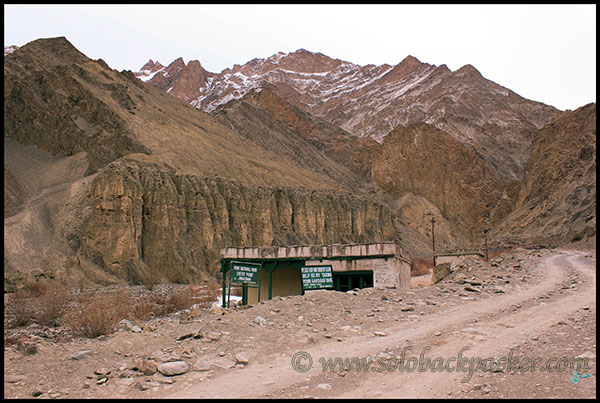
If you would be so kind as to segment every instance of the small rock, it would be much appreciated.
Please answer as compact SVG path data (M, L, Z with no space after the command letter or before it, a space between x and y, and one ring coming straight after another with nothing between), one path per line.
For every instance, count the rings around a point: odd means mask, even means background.
M164 384L172 384L176 381L172 378L160 378L159 381L159 383Z
M399 307L400 311L407 312L414 311L414 308L411 306L404 305L404 306Z
M187 351L183 351L181 354L181 358L184 358L189 359L193 357L193 354L191 352Z
M255 323L261 326L265 326L267 324L267 320L261 316L257 316L254 320Z
M195 339L199 339L204 337L204 333L202 329L200 329L194 333L192 337Z
M209 340L214 341L219 341L220 339L220 333L216 332L210 332L206 335Z
M143 332L142 328L140 328L140 327L136 325L130 330L134 333L139 333Z
M384 337L388 335L384 332L380 331L374 331L374 335L381 337Z
M177 337L176 341L181 341L194 336L194 333L187 333L182 335L178 337Z
M104 376L108 375L112 372L107 368L102 368L94 370L94 374L102 376Z
M173 362L168 362L160 364L157 368L160 373L166 376L173 376L183 374L189 372L189 367L187 363L183 361L171 361Z
M332 388L330 384L326 383L321 383L317 385L317 388L325 390L331 390Z
M134 387L141 391L145 391L151 388L151 386L147 383L138 381L134 383L133 386Z
M236 364L236 362L227 358L223 357L220 357L212 362L211 364L220 368L227 369L233 368Z
M202 359L204 360L198 360L194 366L194 369L198 371L206 371L210 370L211 364L208 360Z
M153 361L147 360L141 360L136 366L137 369L145 375L152 375L158 371L158 369L157 365Z
M577 358L581 358L583 359L587 358L591 360L595 359L595 357L596 357L594 353L590 351L586 351L586 352L578 356Z
M109 380L108 379L107 377L104 377L102 378L97 381L96 380L96 384L100 385L105 383Z
M249 362L248 358L242 353L238 353L235 355L235 359L237 363L241 363L242 364L247 365Z
M223 351L221 351L216 354L220 357L223 357L227 354Z
M124 330L128 331L132 331L134 327L133 323L130 321L126 319L124 319L119 322L120 327Z
M22 381L26 379L26 376L22 375L9 375L4 378L4 382L9 383L16 383Z
M35 390L31 392L31 394L33 397L37 397L43 394L43 392L38 389L35 389Z
M70 359L75 360L85 360L91 358L92 354L93 353L89 350L82 350L72 354L70 357Z
M437 337L442 335L443 334L439 331L437 331L434 333L432 334Z

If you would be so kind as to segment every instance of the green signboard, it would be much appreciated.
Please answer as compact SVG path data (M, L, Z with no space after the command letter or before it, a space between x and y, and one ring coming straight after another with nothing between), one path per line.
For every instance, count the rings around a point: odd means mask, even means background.
M251 265L247 264L234 263L232 266L232 272L233 276L232 278L232 282L237 283L251 284L255 285L258 284L258 271L260 267L259 265Z
M332 265L323 265L321 266L305 266L301 268L302 285L304 290L318 289L329 288L333 288Z

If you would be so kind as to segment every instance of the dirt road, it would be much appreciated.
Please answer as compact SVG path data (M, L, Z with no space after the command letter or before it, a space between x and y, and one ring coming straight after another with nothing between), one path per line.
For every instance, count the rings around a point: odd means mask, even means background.
M539 260L539 267L542 271L541 280L521 287L510 294L500 294L490 298L464 302L412 321L410 327L405 324L381 329L386 335L381 337L365 336L348 339L341 343L334 341L309 348L294 349L275 360L265 363L256 363L241 371L230 372L169 395L177 398L242 397L382 397L411 397L421 398L450 397L464 392L466 383L460 382L468 377L469 372L439 372L415 370L411 372L387 371L394 368L392 357L400 357L403 348L413 346L405 357L418 356L425 346L431 346L423 356L432 358L441 357L446 361L458 355L460 349L468 345L464 357L506 357L512 348L522 346L525 341L551 330L553 325L564 322L577 313L588 312L593 315L593 326L595 331L595 256L584 252L558 251ZM322 358L347 358L369 356L384 359L388 366L374 364L369 371L342 371L343 377L332 371L323 371ZM547 382L561 382L577 393L585 390L595 396L595 385L591 391L589 387L595 380L582 379L580 384L573 384L569 379L570 371L564 371ZM523 390L523 397L536 395L532 391L545 386L536 379L544 371L537 370L514 375L527 378L532 388ZM561 286L569 275L579 275L577 295L561 292ZM300 350L309 355L297 356L299 366L307 367L311 356L313 365L308 371L301 373L292 368L291 357ZM503 372L494 373L478 371L470 378L471 382L484 375L500 374L506 376ZM594 358L590 364L590 372L595 378L595 335L593 341ZM570 357L578 356L586 351L573 351ZM543 364L556 350L543 359ZM379 373L374 367L387 370ZM457 368L455 363L447 368Z
M121 330L101 338L59 341L31 335L32 329L21 329L19 335L37 346L37 354L25 355L12 345L5 345L5 398L49 397L76 398L253 398L365 397L502 398L592 398L596 396L596 355L595 251L584 252L560 250L519 250L493 258L489 263L474 260L466 263L447 278L432 286L406 290L369 288L345 293L319 290L300 295L274 298L244 309L198 311L193 315L182 312L140 323L143 332ZM587 357L589 368L574 376L569 369L548 371L544 365L551 361L551 370L558 367L557 360L579 357ZM147 373L139 370L141 361L157 366L176 361L184 366L183 372L172 376L153 370ZM478 357L494 371L469 370ZM506 362L492 369L490 356L499 361L511 355L511 369ZM343 359L358 359L350 370L341 370ZM526 357L530 362L523 371L513 368L516 359L521 365ZM417 366L422 352L421 366L429 359L430 367L422 372ZM86 350L84 359L72 359ZM366 363L360 371L357 362Z

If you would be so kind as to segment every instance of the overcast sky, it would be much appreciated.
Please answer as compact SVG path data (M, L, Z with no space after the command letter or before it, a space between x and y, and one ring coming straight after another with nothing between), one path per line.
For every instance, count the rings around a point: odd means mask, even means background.
M113 69L138 71L149 58L167 65L180 56L187 62L198 59L206 70L214 72L257 58L265 58L280 51L289 52L302 48L361 65L397 64L409 54L423 62L436 65L446 64L453 71L466 64L472 64L487 78L529 99L552 105L562 110L574 109L596 100L596 5L204 5L8 5L4 4L4 44L21 46L35 39L64 36L78 49L92 59L103 58Z

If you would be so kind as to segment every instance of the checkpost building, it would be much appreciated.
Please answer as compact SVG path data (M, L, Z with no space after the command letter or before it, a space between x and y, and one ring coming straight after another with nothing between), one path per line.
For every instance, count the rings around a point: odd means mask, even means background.
M242 304L252 304L278 296L301 295L307 290L320 289L330 289L338 291L346 291L356 288L374 287L381 288L410 288L410 261L401 255L401 249L393 242L381 243L341 244L310 246L231 247L221 249L220 265L223 276L223 306L227 306L227 301L231 286L242 286Z

